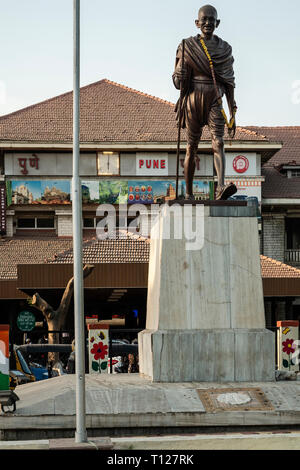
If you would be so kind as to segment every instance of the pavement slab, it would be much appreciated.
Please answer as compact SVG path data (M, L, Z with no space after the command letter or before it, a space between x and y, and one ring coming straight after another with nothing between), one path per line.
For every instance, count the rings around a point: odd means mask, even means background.
M219 427L250 427L271 426L276 427L289 426L300 427L300 382L226 383L195 382L185 383L155 383L137 374L90 374L85 376L86 404L86 429L93 431L94 435L104 429L107 435L113 436L115 430L156 429L167 432L167 428L177 429ZM19 436L18 432L40 432L40 438L69 437L76 426L76 414L75 375L65 375L16 387L16 392L19 398L16 411L10 414L0 413L0 441L5 439L14 431ZM57 433L51 435L49 431Z

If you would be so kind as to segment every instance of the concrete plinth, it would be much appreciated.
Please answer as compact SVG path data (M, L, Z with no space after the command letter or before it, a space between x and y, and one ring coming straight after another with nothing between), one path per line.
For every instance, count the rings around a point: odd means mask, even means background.
M228 206L220 204L212 206L193 206L186 210L186 206L162 209L152 230L149 268L146 330L139 334L139 357L140 373L154 381L171 382L194 381L265 381L274 380L275 368L275 335L265 328L265 319L259 249L257 218L252 206ZM192 231L196 237L191 240ZM178 235L182 227L182 237Z
M140 334L139 343L139 359L143 366L142 373L156 382L217 382L221 383L230 382L254 382L273 381L275 377L274 359L275 353L274 335L271 331L264 329L204 329L202 330L145 330Z

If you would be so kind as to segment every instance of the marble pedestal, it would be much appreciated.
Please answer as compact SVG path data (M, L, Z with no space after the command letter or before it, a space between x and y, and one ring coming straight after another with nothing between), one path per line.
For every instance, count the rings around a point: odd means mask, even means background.
M149 269L146 330L139 333L139 356L140 374L159 382L209 381L217 382L238 381L270 381L275 379L275 334L265 328L265 322L257 221L255 207L221 204L203 205L173 207L163 207L152 230ZM190 240L193 230L198 240ZM182 224L181 238L179 233Z

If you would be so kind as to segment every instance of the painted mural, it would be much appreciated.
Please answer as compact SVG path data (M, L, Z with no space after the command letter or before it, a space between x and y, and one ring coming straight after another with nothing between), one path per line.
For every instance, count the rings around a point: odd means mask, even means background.
M91 374L108 373L109 349L109 331L108 326L96 323L88 325L89 336L88 340L89 358L89 373Z
M132 204L136 203L143 204L162 204L170 200L175 199L176 191L176 184L175 180L112 180L105 179L101 180L82 180L82 204ZM6 191L7 205L36 204L51 204L55 205L66 204L70 204L72 199L71 194L71 184L70 180L56 180L17 180L7 181L6 186ZM193 182L195 200L213 199L213 181L197 180ZM184 198L185 192L185 181L180 179L178 190L179 199Z
M7 205L16 204L16 205L23 204L70 204L71 200L70 193L70 181L66 180L44 180L24 181L19 180L15 181L7 181Z
M82 203L85 204L99 204L100 191L99 190L99 181L85 180L84 179L81 183L82 191Z
M137 203L142 204L162 204L170 200L175 199L176 193L176 180L166 180L158 181L150 180L148 181L134 180L132 181L128 181L128 203L131 204ZM196 200L202 200L213 199L213 182L207 181L193 181L193 189ZM179 199L184 199L185 195L185 189L186 185L184 180L179 180L178 195Z
M99 204L105 203L110 204L126 204L128 195L128 184L127 180L103 180L99 182Z
M299 371L299 365L297 360L295 360L295 353L298 347L297 343L298 341L299 321L281 321L277 323L278 329L278 352L278 369L281 370L295 371Z

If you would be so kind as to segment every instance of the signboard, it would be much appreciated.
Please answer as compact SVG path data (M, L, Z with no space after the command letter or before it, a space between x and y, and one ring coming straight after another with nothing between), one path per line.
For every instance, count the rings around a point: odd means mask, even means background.
M0 184L0 233L2 234L6 234L6 187L3 181Z
M137 203L142 204L162 204L170 200L176 199L176 180L163 180L159 181L153 180L144 181L138 180L132 180L128 182L128 203L131 204ZM205 200L213 198L213 182L197 180L193 182L193 192L196 200ZM179 199L185 199L185 181L180 179L178 187L178 195Z
M0 390L9 390L9 325L0 325Z
M155 153L152 154L140 152L136 154L136 176L168 176L168 153L161 154Z
M236 157L235 157L233 161L233 168L235 172L240 173L244 173L248 170L249 166L249 161L246 156L240 155Z
M260 175L259 160L258 155L255 153L245 152L247 153L240 154L232 152L226 152L226 167L225 176L246 177L252 176L251 177Z
M17 325L20 330L24 332L32 331L35 326L35 321L36 321L35 317L33 313L28 311L24 311L20 312L17 318Z
M44 153L40 152L34 153L20 151L22 152L5 152L5 174L8 176L33 177L43 176L47 177L51 176L55 177L60 176L72 176L72 153L59 152L53 153ZM80 175L85 176L97 176L96 155L95 151L91 153L83 152L85 153L80 152Z

